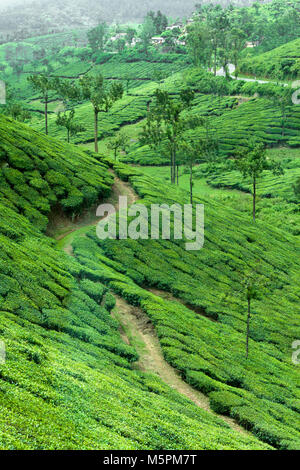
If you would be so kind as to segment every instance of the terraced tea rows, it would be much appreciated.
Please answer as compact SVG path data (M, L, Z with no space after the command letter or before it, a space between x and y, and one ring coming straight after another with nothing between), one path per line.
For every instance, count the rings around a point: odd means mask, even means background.
M85 266L58 250L54 241L44 236L26 217L19 202L26 195L26 210L36 207L37 195L32 191L38 187L48 205L44 212L45 220L52 204L63 204L63 198L70 184L78 193L84 180L84 170L89 172L88 188L94 187L91 177L95 178L99 196L110 188L112 179L105 163L100 163L74 147L61 144L11 120L0 117L2 189L6 187L5 178L12 175L17 179L9 181L10 191L2 191L0 198L1 219L0 224L0 332L6 348L6 364L0 364L0 449L200 449L269 448L256 439L236 433L222 420L204 411L166 385L156 375L135 371L132 365L138 358L136 351L121 340L118 322L109 315L115 304L115 300L101 280L98 272ZM48 172L55 174L55 180L46 185L47 178L41 177ZM12 147L17 140L11 141L11 133L18 137L18 147ZM36 184L44 181L42 188Z
M188 382L203 392L210 395L212 409L228 414L265 441L280 448L297 448L299 444L298 409L299 392L296 367L291 363L291 345L295 336L295 329L299 328L299 297L298 286L299 262L295 253L299 252L299 242L282 232L259 222L255 228L247 218L221 206L216 201L201 200L205 205L205 248L195 254L186 252L181 242L129 240L119 241L99 241L92 230L88 235L89 239L79 239L73 244L75 255L83 265L93 270L116 292L132 304L140 306L147 314L155 326L166 360L179 371ZM121 177L129 180L145 203L160 202L170 203L188 201L188 195L182 191L161 185L136 171L117 164L115 168ZM251 324L249 360L245 360L245 302L239 293L244 274L250 269L258 269L263 276L267 287L262 299L254 304ZM171 293L185 303L186 307L160 298L144 290L144 286L153 286Z

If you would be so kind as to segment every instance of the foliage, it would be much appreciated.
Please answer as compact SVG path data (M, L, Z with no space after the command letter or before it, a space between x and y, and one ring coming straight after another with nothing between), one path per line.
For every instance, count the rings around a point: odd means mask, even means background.
M168 25L168 20L166 16L167 15L162 14L160 10L155 14L154 10L147 13L146 18L150 18L152 21L154 25L155 29L155 34L159 35L165 30Z
M83 132L86 130L84 126L75 122L75 111L76 110L72 109L69 112L65 111L62 115L59 111L57 118L56 123L59 126L65 127L67 131L67 141L69 144L70 140L70 136L74 136L81 132Z
M99 51L97 50L103 51L105 39L105 37L107 30L107 26L105 22L102 22L92 29L87 33L89 44L93 52Z
M245 177L249 176L251 178L253 186L253 219L255 222L256 214L256 187L258 178L261 177L264 170L270 170L276 175L283 175L283 170L279 162L273 161L268 161L266 154L266 150L263 144L256 143L254 142L250 142L249 148L243 151L238 155L236 157L235 163L236 167L242 174Z
M107 146L109 150L113 150L114 154L114 158L116 161L118 151L122 150L125 151L128 145L129 141L129 137L125 134L121 132L109 140Z
M5 174L9 180L11 192L1 192L0 257L0 301L1 309L0 322L1 338L6 344L7 362L0 365L1 406L0 431L0 447L5 450L52 449L207 449L234 449L271 448L253 437L243 436L229 428L223 421L201 409L164 384L158 376L139 372L131 366L138 359L135 350L122 341L118 330L119 324L108 314L114 306L114 298L101 281L105 273L100 264L90 270L91 256L86 252L88 239L79 238L77 248L88 254L79 261L58 251L53 240L46 237L19 211L10 197L19 184L26 184L27 178L48 197L48 186L60 188L61 181L70 186L86 176L88 182L93 176L98 189L101 185L100 176L111 185L112 180L105 165L71 146L61 144L7 118L0 116L1 163L9 163L11 171ZM1 190L6 187L3 178L5 171L2 166ZM28 202L28 207L35 202L32 194ZM17 137L18 147L14 146Z
M190 384L207 394L214 392L230 392L230 400L224 395L227 405L226 412L261 439L278 448L296 448L300 433L297 410L293 404L298 398L297 373L290 359L290 346L294 337L294 325L299 323L299 294L298 290L299 258L294 255L299 249L298 241L286 233L258 221L259 230L255 229L247 217L211 199L201 200L195 197L195 202L205 203L205 244L203 249L192 254L186 251L181 240L139 240L99 241L92 229L84 246L79 242L75 244L75 253L78 260L92 266L95 261L102 266L102 280L131 304L140 306L147 314L155 326L166 360L177 369ZM159 182L143 175L138 170L116 163L114 167L118 174L132 184L145 204L164 202L171 205L175 202L182 204L188 200L188 193ZM244 301L238 294L242 286L241 272L257 268L266 281L268 293L252 301L252 318L249 334L249 358L245 358L245 333L246 323ZM144 285L172 293L175 299L167 300L144 289ZM228 292L229 287L231 292L224 303L224 292ZM262 260L258 268L256 259Z
M95 160L83 151L54 140L49 140L22 124L17 124L12 120L0 115L0 129L1 135L0 152L1 170L0 174L1 182L1 194L16 211L24 215L39 228L45 230L47 223L47 217L52 207L59 205L70 215L79 214L84 208L94 202L100 197L108 193L112 182L111 177L107 174L105 165L98 165L92 177L89 175L91 167L95 167ZM18 148L14 147L17 140Z
M253 57L245 58L240 65L240 70L245 73L253 74L259 77L268 77L276 79L276 80L289 79L300 77L300 56L299 52L300 44L300 39L296 39L268 52Z

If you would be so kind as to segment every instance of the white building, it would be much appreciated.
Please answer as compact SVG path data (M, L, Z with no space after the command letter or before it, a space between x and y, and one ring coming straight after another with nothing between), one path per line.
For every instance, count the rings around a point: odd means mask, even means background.
M161 37L152 37L151 39L151 43L155 45L160 45L165 43L165 38Z

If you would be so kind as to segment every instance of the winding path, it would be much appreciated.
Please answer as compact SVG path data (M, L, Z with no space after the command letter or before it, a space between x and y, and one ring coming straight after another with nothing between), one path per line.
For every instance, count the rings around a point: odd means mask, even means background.
M133 346L137 351L139 355L139 360L135 366L142 371L153 373L159 376L163 382L190 400L202 409L218 417L228 424L232 429L244 435L251 435L234 420L226 416L216 414L210 407L209 398L186 383L175 369L167 363L163 356L162 350L155 329L147 315L139 308L131 305L118 295L114 294L116 301L116 306L112 313L113 317L119 321L120 325L120 331L123 341ZM109 202L114 204L117 209L118 206L118 199L119 195L127 195L129 205L137 201L138 197L129 184L124 182L115 176L115 180L112 190L112 194L110 198L104 202ZM88 230L99 222L99 218L92 223L80 228L70 227L69 233L63 237L59 237L59 245L67 254L72 255L72 242L76 235L84 236ZM180 303L182 302L165 292L148 288L152 293L162 298L167 298Z

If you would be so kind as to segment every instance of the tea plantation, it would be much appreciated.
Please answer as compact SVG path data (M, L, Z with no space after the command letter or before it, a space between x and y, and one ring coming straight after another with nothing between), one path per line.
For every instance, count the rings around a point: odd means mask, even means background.
M25 126L1 117L1 149L0 300L0 332L6 348L6 363L0 365L0 449L234 449L269 448L254 437L239 434L218 418L204 411L163 383L158 376L136 371L132 365L138 358L135 350L123 342L118 331L119 325L109 314L116 302L104 284L101 266L95 270L81 264L56 248L56 243L42 234L35 220L46 222L49 208L58 203L68 211L71 207L67 203L69 186L74 187L76 204L70 205L80 211L91 191L97 187L97 197L109 191L112 180L105 163L100 163L74 147L61 144L39 134ZM11 135L18 136L18 146L13 147ZM89 171L89 182L84 180L85 171ZM40 207L42 196L44 205Z
M294 79L300 78L300 39L296 39L268 52L255 56L249 58L245 60L239 65L242 72L260 77L264 77Z
M60 449L151 450L300 450L300 398L299 365L292 361L293 343L300 334L300 213L299 209L300 153L300 106L292 103L289 83L299 78L299 41L286 33L275 42L292 41L260 55L261 46L236 50L240 74L271 79L266 83L207 72L214 60L210 40L205 42L201 30L201 58L188 39L172 43L171 32L162 32L167 40L162 48L141 42L117 52L116 45L108 42L102 49L89 44L84 30L53 34L0 45L0 79L8 85L7 103L0 107L0 345L5 344L6 360L0 362L0 450L56 450ZM116 203L123 190L148 208L152 204L188 204L190 200L190 168L183 149L185 141L213 143L214 162L208 162L207 154L198 147L192 163L194 204L204 204L204 248L187 252L184 239L99 239L96 234L95 207L103 202ZM177 177L170 185L169 155L162 140L157 147L146 145L140 134L156 103L157 89L164 92L171 109L185 91L192 101L162 128L152 128L154 138L178 132ZM133 325L125 325L119 300L143 319L153 338L163 363L184 387L203 398L205 406L164 379L164 375L141 364L147 347L130 334ZM253 142L266 147L266 159L256 185L256 223L251 218L253 180L237 171L235 157ZM48 92L48 135L44 135L45 125L43 89L36 91L27 79L31 74L45 74L47 78L59 78ZM68 145L66 127L56 122L59 112L75 110L71 140ZM81 77L102 74L104 89L83 89ZM66 97L60 84L81 84L80 93ZM94 153L95 124L93 107L97 101L99 153ZM284 169L280 177L264 167L273 160ZM215 50L216 68L223 66L224 44ZM123 84L123 93L106 94L107 88L117 81ZM259 284L249 305L249 275ZM247 307L251 313L249 320L249 354L246 358ZM120 137L120 144L113 161L113 137ZM115 34L113 25L106 34Z
M78 239L73 245L76 257L82 264L98 273L102 281L133 304L141 307L147 314L155 326L165 357L170 364L180 371L186 381L203 392L209 395L213 409L231 416L262 440L280 449L299 449L300 428L298 416L299 391L298 372L291 362L291 345L300 326L299 295L299 241L292 236L259 221L255 228L249 218L215 201L202 199L197 201L205 204L205 244L202 250L192 253L185 250L182 241L146 240L99 241L92 229L87 238ZM128 179L142 199L144 204L165 202L170 203L188 201L188 193L180 189L174 189L146 176L136 170L116 164L115 169L122 178ZM250 357L245 359L245 338L246 300L241 292L243 279L247 270L258 270L258 275L263 275L265 287L261 299L254 302L250 339ZM174 295L180 302L166 300L148 291L151 286Z
M48 222L47 216L51 208L59 204L71 217L77 214L85 207L89 207L99 199L108 194L113 181L106 168L103 164L98 163L85 152L53 139L49 139L42 135L21 124L17 126L13 120L0 115L0 126L1 138L0 145L1 177L0 193L12 209L16 210L41 229L45 229ZM92 170L96 165L96 170Z

